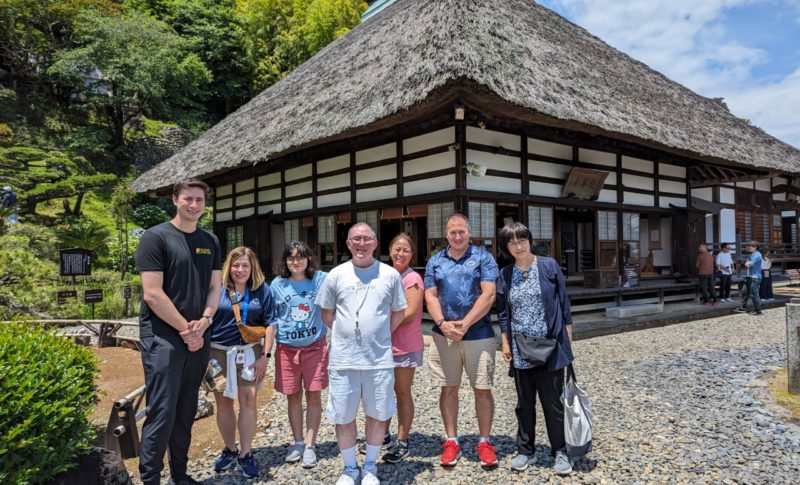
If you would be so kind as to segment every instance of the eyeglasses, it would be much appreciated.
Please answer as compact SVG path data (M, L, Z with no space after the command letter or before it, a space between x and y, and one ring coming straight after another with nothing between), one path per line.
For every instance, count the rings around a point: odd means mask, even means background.
M376 240L375 238L367 236L358 236L348 239L351 241L355 243L362 243L366 244Z
M511 246L515 246L518 248L522 248L528 245L529 241L526 239L518 239L516 240L510 241L506 244L510 247Z
M303 256L296 256L294 257L290 256L286 258L287 263L288 262L301 262L307 259L307 257Z

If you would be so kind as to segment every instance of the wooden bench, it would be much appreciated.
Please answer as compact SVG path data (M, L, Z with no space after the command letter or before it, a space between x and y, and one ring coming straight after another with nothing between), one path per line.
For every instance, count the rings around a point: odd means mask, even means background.
M789 285L797 284L800 283L800 269L788 269L784 271L784 275L789 279Z

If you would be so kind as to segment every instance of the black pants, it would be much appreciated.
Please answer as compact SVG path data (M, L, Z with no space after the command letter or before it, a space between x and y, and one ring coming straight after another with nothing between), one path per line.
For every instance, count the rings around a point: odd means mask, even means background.
M730 298L731 286L732 275L720 274L720 299L726 299Z
M759 291L760 297L762 300L767 299L774 299L771 270L762 270L762 279Z
M205 347L195 352L190 352L177 334L173 339L160 336L146 337L141 338L141 355L144 369L146 390L146 418L142 428L139 467L142 482L146 485L160 483L160 474L163 468L163 458L168 446L171 476L176 479L184 478L186 474L189 447L191 440L191 430L197 408L199 386L206 371L209 359L209 341L207 335Z
M560 398L563 390L564 378L564 370L549 372L545 366L539 366L531 369L512 369L518 399L515 410L518 424L517 441L517 450L519 454L530 456L535 453L534 443L535 437L536 415L535 406L537 393L541 402L552 454L565 448L564 421L564 415L563 404Z

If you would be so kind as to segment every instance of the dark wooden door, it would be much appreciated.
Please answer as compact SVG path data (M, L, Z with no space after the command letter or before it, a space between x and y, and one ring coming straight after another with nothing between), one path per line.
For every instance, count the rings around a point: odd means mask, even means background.
M690 209L674 208L672 218L672 249L673 271L683 273L696 274L695 262L698 253L697 248L700 243L706 241L705 226L705 212Z

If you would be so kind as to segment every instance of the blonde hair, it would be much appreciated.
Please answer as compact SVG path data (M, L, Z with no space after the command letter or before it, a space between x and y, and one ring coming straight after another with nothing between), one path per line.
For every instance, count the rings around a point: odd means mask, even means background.
M251 266L251 274L248 280L251 289L255 289L260 287L266 281L255 253L249 247L241 246L230 251L223 266L223 284L228 289L233 289L234 285L230 275L230 268L235 260L243 256L247 257Z

